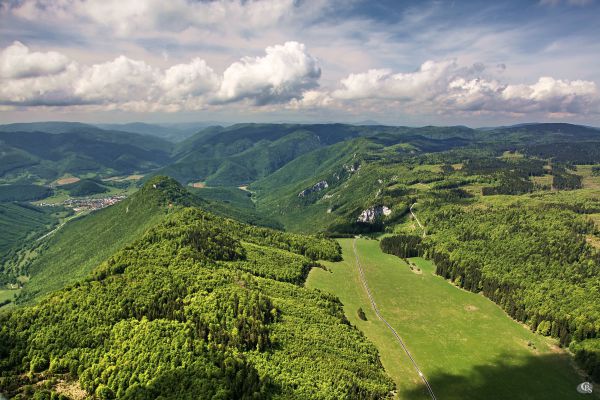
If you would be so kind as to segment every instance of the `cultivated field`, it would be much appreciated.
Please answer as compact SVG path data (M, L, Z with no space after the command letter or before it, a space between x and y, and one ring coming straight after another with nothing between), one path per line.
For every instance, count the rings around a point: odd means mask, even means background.
M429 262L419 258L411 260L420 268L422 273L414 273L401 259L381 252L378 241L358 239L357 248L369 287L382 314L399 333L431 385L438 399L574 399L580 397L575 389L581 380L572 367L568 356L556 347L554 340L531 333L527 328L509 318L497 305L480 295L458 289L440 277L434 275L434 266ZM306 286L322 289L338 296L344 304L348 319L362 330L379 349L382 362L399 387L399 398L414 399L429 399L418 375L390 331L375 315L360 281L352 248L352 239L341 239L344 261L336 263L324 263L330 271L312 269ZM368 321L360 320L357 313L359 306L364 310Z

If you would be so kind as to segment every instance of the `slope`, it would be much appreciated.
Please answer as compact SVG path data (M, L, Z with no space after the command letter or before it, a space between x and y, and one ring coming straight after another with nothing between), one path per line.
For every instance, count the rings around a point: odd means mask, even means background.
M557 349L555 341L535 334L511 319L498 307L485 297L456 288L435 274L435 265L420 258L410 258L411 269L406 261L381 252L378 241L358 239L356 249L375 302L383 315L398 332L431 385L436 396L441 399L529 399L533 398L556 399L579 398L575 388L581 379L570 364L570 357ZM340 263L326 263L328 271L317 269L310 271L307 287L323 289L339 297L343 303L346 316L379 348L385 368L397 383L400 398L413 399L425 399L430 398L413 366L388 329L375 315L359 278L352 243L355 239L341 239L344 261ZM365 319L361 319L357 313L358 308L364 309Z
M226 128L220 127L211 127L178 144L173 152L176 162L158 173L170 175L185 183L197 181L203 181L210 185L226 185L235 186L249 183L266 176L280 168L301 155L313 150L363 135L372 133L372 129L350 125L334 124L312 125L284 124L238 124Z
M0 316L0 390L10 396L56 396L68 386L99 398L139 399L144 398L187 399L203 398L270 399L390 398L394 385L385 374L375 349L344 317L340 302L333 297L301 286L303 272L313 264L310 258L339 259L339 249L334 242L248 226L193 209L176 210L162 223L150 229L139 239L103 262L86 281L56 293L34 306L21 308Z
M204 123L183 123L161 124L153 124L137 122L132 123L118 124L97 124L97 126L102 129L129 132L155 136L175 143L180 142L194 135L199 131L210 126L220 125L221 124L208 122Z
M155 177L131 197L115 205L71 221L40 243L36 244L39 255L26 266L24 272L31 276L19 299L20 303L38 300L43 295L83 278L100 262L120 248L131 242L148 228L162 219L167 214L173 204L191 205L198 201L172 180L162 177Z
M171 143L154 137L125 132L106 131L93 127L66 127L64 132L57 133L27 130L21 131L13 131L6 125L0 128L0 141L2 148L0 155L0 179L6 180L35 182L37 180L48 182L64 174L126 174L139 171L144 171L166 165L170 160ZM26 129L22 123L16 127Z
M16 251L26 243L42 235L42 233L50 229L58 220L54 214L49 210L32 206L28 204L14 203L0 203L0 273L9 273L3 269L7 260L13 256Z

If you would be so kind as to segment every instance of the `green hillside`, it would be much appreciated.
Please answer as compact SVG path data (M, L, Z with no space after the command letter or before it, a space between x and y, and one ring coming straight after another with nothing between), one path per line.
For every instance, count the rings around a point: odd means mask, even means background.
M0 185L0 202L27 201L37 200L45 198L53 194L52 190L48 187L38 185L26 184L15 184L13 185Z
M208 128L178 144L174 153L175 162L158 173L172 176L184 183L199 181L203 181L210 185L235 186L246 184L267 176L298 157L311 151L362 135L373 134L371 130L350 125L335 124L313 125L283 124L238 124L227 128L217 127Z
M57 217L53 214L54 210L50 210L46 208L39 208L23 203L0 203L0 264L2 267L0 273L11 275L9 271L5 270L5 264L9 259L15 255L16 251L33 241L51 228L58 221ZM11 281L16 277L13 275Z
M86 216L70 221L38 245L39 255L25 266L25 273L32 277L21 294L18 302L29 302L46 294L83 278L98 264L117 250L133 241L149 227L161 220L171 209L173 204L192 205L196 200L175 182L161 177L156 177L148 182L142 189L132 196L114 206L103 209Z
M217 125L214 123L183 123L161 124L152 124L135 122L137 123L115 124L96 124L99 128L107 130L131 132L146 135L150 135L171 141L175 143L182 141L192 136L201 130L207 127Z
M270 227L278 229L282 229L283 225L276 220L258 211L252 197L252 192L235 187L214 187L196 188L188 187L187 189L193 194L204 201L203 208L219 215L228 217L251 224Z
M339 247L333 242L250 227L193 209L174 211L164 222L150 229L140 238L102 263L86 281L51 295L38 304L0 315L0 369L3 375L0 390L10 396L56 396L68 386L102 398L238 398L320 399L341 398L390 398L394 385L383 370L376 350L357 329L349 324L337 299L286 281L312 261L307 257L339 258ZM291 266L287 270L276 264Z
M30 277L17 299L23 310L61 303L52 293L74 293L73 305L90 301L78 288L90 291L135 286L155 301L139 304L128 298L117 306L102 299L110 314L109 322L99 327L104 345L93 344L92 364L81 363L81 341L48 345L57 352L36 353L29 343L19 345L29 356L40 355L40 372L53 358L72 357L56 349L71 348L77 369L67 377L73 386L75 377L85 390L125 395L127 382L138 382L143 396L158 396L161 389L149 382L142 373L126 370L100 374L118 360L133 365L150 356L149 350L135 343L154 340L155 328L181 342L181 324L193 327L184 335L205 341L202 348L240 351L243 368L258 396L312 398L320 387L327 398L380 397L392 390L387 378L353 370L349 388L328 383L337 380L319 364L310 370L302 352L318 359L313 350L334 358L348 351L331 341L341 340L337 328L311 325L315 318L330 321L326 315L302 309L314 301L345 324L337 300L300 288L311 268L320 288L340 296L346 307L346 317L363 331L381 352L383 364L405 397L422 395L418 379L377 324L363 323L374 320L352 275L337 263L318 270L315 259L339 259L337 247L327 240L290 233L299 231L324 237L383 236L382 249L403 258L419 256L405 273L397 270L392 258L366 251L378 296L390 296L391 302L377 300L400 332L414 338L415 351L428 367L426 371L445 398L454 396L460 385L501 398L530 393L520 375L549 370L551 384L542 377L531 386L551 397L563 398L576 380L564 349L570 348L582 371L581 380L596 376L600 310L597 303L600 261L600 134L598 129L566 124L536 124L480 129L461 127L399 127L342 125L244 124L208 128L169 149L172 162L148 168L143 189L116 205L66 223L39 242L29 242L17 261L9 258L7 279ZM200 279L204 297L223 290L216 282L226 282L279 299L284 320L264 318L252 311L252 350L243 346L246 322L235 322L235 330L213 333L209 326L230 326L231 318L214 317L225 304L240 302L240 294L216 298L198 308L212 321L199 335L190 314L197 293L194 279ZM43 149L16 150L11 144L3 154L16 160L12 165L39 164L16 168L15 180L42 182L38 168L49 163ZM92 177L109 170L92 166L80 182L56 187L61 197L74 196L114 185ZM284 328L289 321L308 327L303 340L314 337L336 351L303 348L299 353L276 353L287 345L296 348L297 326ZM221 390L221 355L193 353L205 372L217 364L214 377L199 380L213 383L195 394ZM422 321L414 307L424 295L446 300L424 311L440 316L440 321ZM457 316L451 323L442 321L450 307L466 308L470 304L485 312ZM269 347L260 337L266 324L271 328L282 347ZM11 363L11 374L31 368L32 357ZM495 330L508 354L497 352L488 336ZM83 156L74 151L59 163L77 162ZM429 323L442 325L427 334L418 331ZM191 276L179 268L192 266L201 276ZM151 322L164 319L159 326L142 325L144 316ZM496 370L502 380L497 386L489 380ZM180 211L181 206L201 207L204 211ZM288 232L246 226L241 222L284 230ZM10 392L25 391L23 384L11 385ZM333 337L319 337L323 330L332 329ZM71 331L52 320L53 329ZM203 232L190 221L210 226ZM304 381L309 378L319 382L314 388ZM468 343L452 341L455 333ZM346 247L344 267L351 263ZM46 340L23 333L37 343ZM0 302L13 297L0 292ZM149 274L158 280L156 284L143 277ZM189 353L172 356L186 361ZM436 275L421 283L424 273ZM151 227L163 226L141 238ZM187 284L170 290L181 279ZM27 379L44 379L36 372ZM482 325L481 329L469 331L471 325ZM393 300L396 289L403 300ZM169 173L174 179L154 175ZM506 380L515 385L505 390Z
M0 142L2 149L0 153L0 181L22 183L49 182L66 174L79 175L91 174L96 175L120 175L153 169L167 164L170 160L171 143L155 137L126 132L107 131L81 124L60 129L55 126L48 127L44 124L15 124L0 126ZM50 130L38 132L37 128Z
M427 378L437 398L450 399L576 399L580 396L574 389L581 379L571 367L568 354L559 351L554 340L537 335L514 321L491 301L482 296L454 287L435 274L435 265L421 258L403 260L381 252L378 241L357 239L341 239L344 261L340 263L325 263L329 271L317 269L310 271L307 287L322 289L339 297L343 303L346 316L380 349L383 366L397 384L400 399L430 399L416 370L390 330L375 314L361 282L356 263L355 249L378 308L387 321L398 331L419 367ZM356 312L361 307L366 317L362 320Z
M84 179L70 184L60 186L60 189L66 190L70 196L80 197L93 195L107 192L110 190L108 188L96 180L88 179Z

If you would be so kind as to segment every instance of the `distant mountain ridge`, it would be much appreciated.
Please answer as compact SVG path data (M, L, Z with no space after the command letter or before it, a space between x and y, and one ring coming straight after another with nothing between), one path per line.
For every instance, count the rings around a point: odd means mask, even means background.
M66 174L79 175L89 173L109 175L120 175L151 170L167 164L171 161L170 154L172 147L170 142L156 137L134 133L103 130L90 125L74 123L41 123L39 124L13 124L0 126L0 179L16 181L26 179L30 182L38 180L50 181Z
M129 174L135 172L172 176L183 183L202 182L210 186L233 186L246 185L266 177L302 155L342 142L364 137L375 144L388 146L397 145L409 146L416 152L437 152L459 147L504 145L507 149L520 149L528 154L546 157L560 150L553 147L556 142L581 147L587 161L594 158L595 141L600 141L600 129L564 123L536 123L494 128L474 129L463 126L440 127L436 126L413 127L373 125L329 124L236 124L228 127L218 126L207 127L175 144L159 137L182 127L140 123L124 124L106 124L101 126L134 130L142 133L108 130L86 124L67 122L42 122L40 123L0 125L0 136L4 151L0 155L0 175L9 174L14 182L31 183L31 179L25 182L18 180L23 171L31 172L41 180L53 179L66 173L76 174L101 171L105 174ZM201 125L185 125L188 133ZM586 145L570 144L573 140L586 141Z

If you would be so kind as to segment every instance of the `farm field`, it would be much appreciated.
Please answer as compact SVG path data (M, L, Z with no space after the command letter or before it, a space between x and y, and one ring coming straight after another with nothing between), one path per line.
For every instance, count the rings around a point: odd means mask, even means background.
M575 388L581 380L571 365L568 355L557 347L554 340L534 334L525 327L509 318L499 307L483 296L458 289L434 273L434 265L421 258L410 259L421 269L420 273L413 272L404 261L396 257L382 253L376 240L358 239L356 247L371 291L381 313L399 333L431 385L436 396L441 399L527 399L531 398L560 399L579 398ZM352 239L341 239L344 261L336 263L324 263L329 271L314 268L308 277L307 286L321 289L336 295L343 302L348 319L361 330L378 347L383 365L399 387L399 398L414 399L429 398L416 372L390 331L375 315L360 281L352 248ZM364 310L368 321L360 320L357 313L359 306Z

